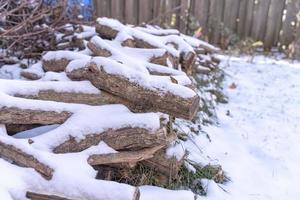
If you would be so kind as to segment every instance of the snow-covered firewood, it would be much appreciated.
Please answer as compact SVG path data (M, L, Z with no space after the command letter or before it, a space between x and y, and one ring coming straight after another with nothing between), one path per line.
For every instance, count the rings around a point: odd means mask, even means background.
M34 169L39 173L45 178L48 180L52 178L54 170L45 164L40 161L35 157L23 151L14 145L5 143L4 138L0 137L0 157L7 159L11 161L12 161L18 165L25 167L29 167Z
M91 62L84 66L76 66L70 65L66 68L68 77L74 80L89 80L96 87L103 90L132 102L137 107L158 112L163 112L176 117L181 117L187 119L192 119L197 111L199 106L199 96L191 89L178 84L162 81L156 78L132 69L125 65L110 59L101 57L95 57Z
M178 58L182 68L188 72L190 72L193 64L195 60L196 55L192 46L186 42L183 38L178 35L157 36L150 33L150 34L137 28L135 28L121 24L119 21L111 19L105 18L98 18L97 20L96 29L97 33L102 37L110 39L114 39L120 34L124 34L130 35L134 40L136 48L151 48L149 49L161 48L166 49L170 55L174 58Z
M101 141L103 141L111 147L116 150L120 150L139 149L152 147L159 146L165 146L175 140L176 140L176 135L172 134L167 134L164 129L159 129L151 133L151 131L146 129L140 128L131 128L127 128L115 129L111 129L107 131L96 133L85 134L85 138L79 140L73 137L69 138L65 141L53 148L53 152L56 153L79 152L92 146L97 144Z
M66 66L68 65L70 61L77 59L89 60L90 58L91 57L77 52L69 51L48 51L43 57L43 65L42 65L44 70L47 71L60 72L64 71Z
M88 159L88 163L91 165L103 165L116 164L129 163L130 165L134 165L138 162L152 158L155 152L162 148L164 146L154 146L156 147L146 148L136 151L124 151L116 153L105 154L101 154L97 155L98 154L91 155Z

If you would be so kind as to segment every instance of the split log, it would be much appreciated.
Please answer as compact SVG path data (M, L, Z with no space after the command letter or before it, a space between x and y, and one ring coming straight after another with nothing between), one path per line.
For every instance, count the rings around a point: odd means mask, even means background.
M70 199L68 198L55 195L44 194L32 192L27 191L29 192L26 192L26 196L28 199L35 200L72 200L74 199Z
M70 137L70 138L54 148L53 151L55 153L59 153L78 152L82 151L94 145L98 145L100 141L104 141L109 146L116 150L134 150L153 147L156 146L164 146L177 139L175 134L167 134L165 129L160 129L154 132L155 133L150 133L149 130L141 128L123 128L121 129L112 129L99 133L89 134L85 136L85 138L78 141L74 137Z
M13 107L4 107L0 108L0 123L7 124L41 124L45 125L54 124L61 124L67 120L71 115L71 113L70 112L62 111L64 112L46 111L40 110L24 109Z
M115 57L120 59L122 60L116 60L122 62L123 62L122 58L130 57L133 54L137 54L135 53L146 51L147 54L149 50L150 49L142 49L126 48L126 51L123 52L118 49L115 48L106 41L97 36L94 36L87 45L88 48L92 51L94 55L99 56L105 57L109 57L113 55ZM155 64L166 66L168 66L168 58L171 63L171 59L169 59L170 56L166 50L156 48L158 49L151 49L151 53L155 55L147 60L145 60L145 63L148 62Z
M164 146L154 146L156 147L141 149L143 150L133 151L126 151L122 152L105 154L97 155L93 155L89 156L88 161L89 165L99 165L114 164L127 163L134 164L140 161L148 159L153 157L154 153L163 147Z
M169 178L177 178L179 170L183 164L185 156L178 160L177 158L173 157L169 157L166 155L166 151L165 149L161 149L154 154L153 158L148 159L143 161L142 163L145 165L155 169L158 172L163 175L168 177Z
M18 165L24 167L29 167L34 169L39 173L46 179L49 180L52 178L54 170L48 166L38 160L38 159L31 155L24 152L16 147L12 145L6 144L4 142L0 141L0 156L4 158L12 161Z
M97 64L92 62L83 68L68 71L67 76L73 80L89 80L96 87L103 90L115 95L123 98L131 102L136 106L133 110L149 110L157 112L161 112L169 114L173 116L188 119L192 119L198 111L199 105L199 97L195 92L193 96L187 98L183 97L170 92L165 92L157 90L152 90L134 82L127 78L120 75L111 74L107 72L101 64ZM183 86L178 85L178 89L180 88L184 90L188 89L189 91L193 91L192 90ZM120 64L120 67L125 67ZM117 63L111 63L115 65Z
M56 195L46 194L39 193L27 191L26 193L26 197L31 200L74 200L76 199L64 197ZM140 192L138 188L137 187L132 197L132 200L139 200L140 198ZM100 197L96 199L103 199L106 197Z

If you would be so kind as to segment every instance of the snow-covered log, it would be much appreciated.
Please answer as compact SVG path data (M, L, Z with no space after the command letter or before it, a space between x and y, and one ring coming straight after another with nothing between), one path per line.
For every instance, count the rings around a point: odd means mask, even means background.
M98 154L91 155L88 159L88 163L91 165L102 165L117 164L128 163L132 165L134 165L138 162L152 158L155 152L156 152L164 146L154 146L156 147L146 148L141 150L133 151L124 151L116 153L102 154L96 155Z
M66 51L60 50L62 51L50 51L45 54L42 61L43 62L42 66L45 71L61 72L65 70L66 66L68 65L70 61L77 59L85 59L89 60L90 58L91 57L77 52L70 51Z
M133 103L138 108L142 108L142 110L150 110L158 112L163 112L173 116L188 119L192 119L198 110L199 104L199 96L191 89L178 84L161 81L159 79L131 69L127 66L110 59L101 57L95 57L91 62L84 66L76 66L68 65L67 72L68 77L74 80L89 80L95 87L125 99Z
M0 109L0 123L7 124L61 124L68 119L71 115L71 113L66 111L59 112L53 111L38 110L28 109L24 109L16 107L3 107L1 108Z
M11 144L7 144L1 140L0 141L0 157L7 159L11 161L12 161L18 165L25 167L29 167L34 169L39 173L45 178L48 180L52 178L54 170L45 164L41 162L36 158L34 156L27 153L18 148Z
M184 161L185 154L184 156L184 154L179 158L174 157L176 156L168 156L165 149L160 149L162 150L157 151L152 158L143 161L143 164L145 164L145 165L155 169L158 172L163 175L167 177L176 178L181 167Z
M148 33L132 27L126 26L116 20L104 18L98 18L97 20L96 29L97 33L102 37L110 39L115 39L119 35L117 34L122 34L122 36L119 36L121 38L125 37L124 35L128 35L133 38L135 43L135 47L140 48L148 48L152 49L159 48L163 48L167 50L174 58L179 58L179 62L181 63L183 70L190 71L195 60L196 56L195 52L191 45L186 42L183 38L177 35L158 36L154 35ZM170 47L171 44L174 47Z
M123 128L121 129L112 129L104 132L87 134L83 139L79 140L73 137L71 137L67 140L58 145L59 146L54 147L53 152L56 153L79 152L92 146L97 144L101 141L103 141L111 147L116 150L121 150L140 149L153 147L158 146L165 146L170 143L176 139L176 134L167 134L165 129L160 129L153 132L149 132L149 130L140 128Z

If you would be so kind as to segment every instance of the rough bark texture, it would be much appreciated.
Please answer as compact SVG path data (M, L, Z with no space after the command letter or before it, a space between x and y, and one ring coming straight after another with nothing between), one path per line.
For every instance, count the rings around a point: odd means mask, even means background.
M41 78L42 77L37 74L31 72L23 71L22 71L20 75L25 78L31 80L37 80Z
M180 56L180 62L184 71L188 73L189 74L191 74L192 70L192 68L194 65L194 63L196 58L196 54L193 52L189 52L187 53L182 53Z
M136 150L151 147L163 145L167 145L168 144L176 139L176 134L167 134L164 129L160 129L152 133L148 131L150 130L139 128L124 128L120 129L115 130L111 129L104 132L91 134L85 136L85 138L78 141L74 137L70 137L68 140L63 142L52 150L55 153L59 153L78 152L82 151L94 145L98 145L100 141L103 141L111 147L116 150Z
M61 112L49 111L38 110L24 109L13 107L9 108L5 107L1 107L3 108L0 108L0 123L7 124L42 124L46 125L53 124L61 124L67 120L71 115L71 113L65 111Z
M89 156L88 161L89 165L102 165L109 164L128 163L136 163L140 161L148 159L153 157L154 153L163 147L164 146L154 146L156 147L141 149L143 150L133 151L126 151L122 152L105 154L97 155L93 155Z
M95 44L91 42L88 42L87 47L92 51L94 55L99 56L105 57L109 57L113 54L110 51L104 48L101 48Z
M129 102L121 98L103 91L99 94L80 93L66 92L57 92L53 90L42 90L36 95L23 95L17 94L13 96L29 99L35 99L51 101L70 103L75 103L91 105L96 105L115 104L123 104L129 107L132 106Z
M55 195L44 194L32 192L26 192L26 196L28 199L35 200L74 200L76 199L71 199Z
M10 160L23 167L29 167L34 169L39 173L46 179L49 180L52 178L54 170L48 166L42 163L33 156L26 153L16 147L12 145L6 144L1 141L0 142L0 156L3 158Z
M112 27L104 25L96 24L96 32L102 37L100 38L109 39L113 39L117 36L118 32L118 31L113 29Z
M43 61L43 66L42 66L44 70L44 71L48 72L47 71L59 72L63 72L68 64L69 64L70 60L63 58L64 59L54 60L56 59L50 60L43 60L42 63Z
M148 111L161 112L169 114L173 116L188 119L192 119L198 111L199 105L199 97L196 93L195 96L191 98L184 98L178 95L175 95L171 93L167 93L159 91L150 90L143 87L132 82L124 77L107 73L103 70L99 70L95 63L90 63L88 67L75 70L67 74L70 79L77 80L87 80L91 81L94 86L98 88L120 97L126 99L131 102L135 105L135 110Z
M172 178L176 178L178 175L178 173L183 163L184 159L184 157L183 156L180 160L176 160L178 159L174 157L169 158L166 154L166 150L165 149L161 149L154 154L153 158L148 159L143 161L143 165L144 164L152 168L155 168L157 171L158 172L168 177Z
M94 44L93 42L89 42L87 45L88 48L92 51L94 55L99 56L106 57L110 57L112 55L111 50L107 49L106 49L99 44ZM149 61L151 63L166 66L168 66L167 61L169 57L169 55L166 51L163 55L155 57L150 58ZM173 59L169 59L170 61ZM130 56L130 54L127 55ZM155 49L154 50L155 52Z

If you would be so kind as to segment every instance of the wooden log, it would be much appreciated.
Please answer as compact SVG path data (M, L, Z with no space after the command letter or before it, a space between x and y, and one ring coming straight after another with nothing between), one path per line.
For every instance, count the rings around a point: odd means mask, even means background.
M9 136L16 134L16 133L28 130L41 126L40 124L6 124L6 127L8 135L11 135Z
M97 155L97 154L89 156L88 161L89 165L102 165L111 164L130 163L136 163L141 161L144 160L152 158L155 152L162 148L164 146L154 146L156 147L146 148L141 150L135 151L124 151L122 152Z
M60 72L64 71L64 70L71 60L69 60L65 58L61 59L55 60L57 59L49 60L43 60L43 69L46 71Z
M104 68L100 65L100 70L96 63L92 62L83 68L72 70L67 72L68 77L74 80L89 80L96 87L103 90L115 95L123 98L131 102L136 106L135 109L149 110L153 111L166 113L171 115L177 117L188 119L192 119L198 111L199 105L199 97L195 92L195 95L189 98L185 98L179 95L176 95L170 92L164 92L156 90L152 90L147 88L128 79L128 78L106 72ZM184 87L179 85L178 85L178 87Z
M85 55L77 52L69 51L64 51L60 50L62 51L50 51L46 53L43 57L42 62L42 66L44 70L44 71L63 72L70 61L78 59L90 60L90 56Z
M99 133L95 133L86 135L86 137L78 141L74 137L70 137L70 138L54 148L53 151L55 153L79 152L88 148L91 146L96 145L101 141L103 141L111 147L116 150L131 150L140 149L157 146L166 145L175 140L177 135L173 134L167 134L165 129L160 129L150 134L149 130L141 128L122 128L120 129L110 129L106 131Z
M178 160L177 158L173 157L169 157L166 155L166 151L165 149L161 149L154 154L153 158L152 158L142 161L143 164L150 167L155 169L161 174L166 176L170 178L176 178L178 175L178 173L184 161L184 156L180 159Z
M65 197L54 195L44 194L32 192L27 191L26 193L26 197L29 199L34 200L73 200L75 199L70 199Z
M124 61L120 58L129 57L133 54L129 53L131 52L135 53L133 48L128 48L124 51L115 48L105 41L97 36L95 36L87 45L88 48L92 51L94 55L104 57L109 57L113 55L115 58L119 58L119 60L115 59L117 61L122 62ZM171 59L169 59L170 56L167 51L161 51L164 49L152 49L151 52L158 55L154 56L147 60L144 60L145 63L149 62L155 64L166 66L168 66L168 58L171 62ZM149 51L149 49L144 49L145 51ZM138 50L142 52L143 49Z
M46 179L49 180L52 178L54 170L48 166L38 160L38 159L31 155L26 153L14 146L9 144L3 143L5 142L0 141L0 157L10 160L17 164L23 167L29 167L34 169L39 173Z
M27 79L32 80L37 80L41 78L41 76L40 76L36 73L26 71L22 71L20 74L21 76Z
M71 112L62 111L64 112L46 111L40 110L24 109L13 107L3 107L1 108L0 109L0 123L7 124L42 124L46 125L53 124L61 124L65 121L71 116Z

